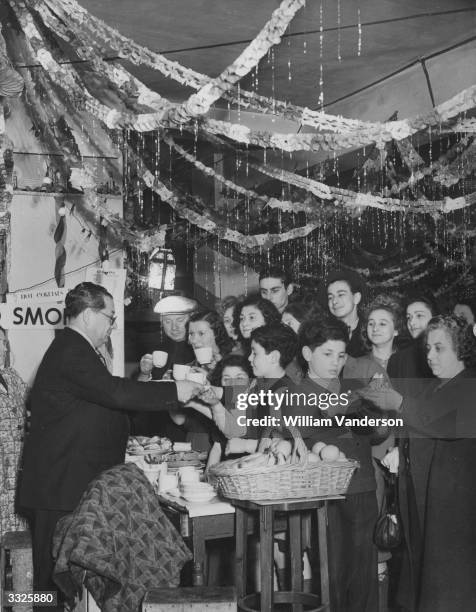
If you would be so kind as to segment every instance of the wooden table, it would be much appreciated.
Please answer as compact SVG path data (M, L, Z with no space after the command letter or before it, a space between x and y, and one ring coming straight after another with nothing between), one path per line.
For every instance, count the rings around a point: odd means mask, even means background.
M178 523L179 531L183 538L189 541L193 556L194 569L202 571L193 571L193 586L208 585L208 573L206 547L206 542L210 540L235 537L235 507L222 498L216 497L208 502L200 503L189 502L182 498L162 493L159 496L159 500L165 512L173 522ZM250 519L247 525L247 534L257 533L258 527L257 520ZM280 520L276 522L276 530L286 530L285 522Z
M274 603L273 584L273 539L275 512L285 513L289 520L289 534L291 558L291 591L276 594L276 603L293 603L293 610L302 610L302 604L313 604L316 596L302 593L302 560L301 519L304 512L317 511L321 586L321 597L319 611L330 610L330 600L327 537L327 504L328 500L345 499L340 495L309 498L255 501L245 500L229 500L236 506L236 583L238 607L243 610L261 610L261 612L272 612ZM260 526L260 553L261 595L258 601L256 594L246 595L247 543L247 528L248 514L259 512Z
M235 508L227 502L217 497L208 502L198 503L189 502L182 498L159 493L159 500L164 510L172 519L176 517L179 521L180 532L183 538L189 540L191 545L194 566L193 581L194 586L206 585L208 576L207 566L206 543L209 540L219 539L234 536L235 528ZM201 576L199 570L201 567Z

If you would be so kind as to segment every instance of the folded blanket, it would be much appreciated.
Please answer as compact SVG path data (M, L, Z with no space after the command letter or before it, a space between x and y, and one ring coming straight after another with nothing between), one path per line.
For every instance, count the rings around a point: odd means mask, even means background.
M103 472L88 488L75 511L58 522L54 538L53 551L56 561L53 578L71 601L81 593L83 582L103 612L132 612L138 611L145 592L153 588L178 586L181 568L192 556L179 534L164 514L152 486L135 464L122 464Z

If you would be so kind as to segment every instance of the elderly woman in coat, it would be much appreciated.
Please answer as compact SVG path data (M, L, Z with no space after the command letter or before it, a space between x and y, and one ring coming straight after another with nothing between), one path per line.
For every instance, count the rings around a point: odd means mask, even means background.
M430 466L424 481L414 478L424 490L415 492L425 499L421 530L421 558L415 561L415 609L421 612L446 612L450 610L472 610L476 601L476 530L474 524L474 512L476 505L475 471L476 467L476 411L475 407L476 387L476 339L470 326L460 316L437 316L431 320L425 333L425 341L428 363L435 377L418 398L405 397L389 387L378 388L370 386L357 393L385 411L398 411L403 418L415 447L421 455L421 464ZM418 455L414 452L411 473L418 472ZM431 442L418 445L419 438Z

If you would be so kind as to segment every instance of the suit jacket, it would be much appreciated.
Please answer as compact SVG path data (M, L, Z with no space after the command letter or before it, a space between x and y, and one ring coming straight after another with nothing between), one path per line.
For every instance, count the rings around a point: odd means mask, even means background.
M359 318L358 324L351 334L349 342L347 346L347 354L353 357L357 358L362 356L368 353L368 349L365 345L362 335L362 329L363 325L362 318Z
M64 328L56 337L46 352L38 370L31 394L31 429L25 444L24 463L19 492L19 504L26 508L49 509L69 511L73 510L89 484L100 472L124 461L125 450L129 433L129 421L126 411L135 410L163 410L173 407L177 400L175 384L170 382L156 383L137 382L111 375L90 343L80 334L69 328Z

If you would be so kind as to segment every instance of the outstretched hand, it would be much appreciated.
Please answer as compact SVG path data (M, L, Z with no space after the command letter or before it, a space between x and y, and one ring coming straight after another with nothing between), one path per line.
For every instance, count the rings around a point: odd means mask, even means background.
M217 395L217 387L209 386L205 386L200 393L200 400L207 404L212 406L220 402L220 398Z
M376 388L371 385L356 390L355 394L374 405L381 410L386 412L399 411L403 400L403 397L396 391L390 387L384 387Z
M198 396L203 389L203 385L192 381L184 380L177 380L175 382L177 390L177 395L178 401L184 404L188 402L194 397Z

